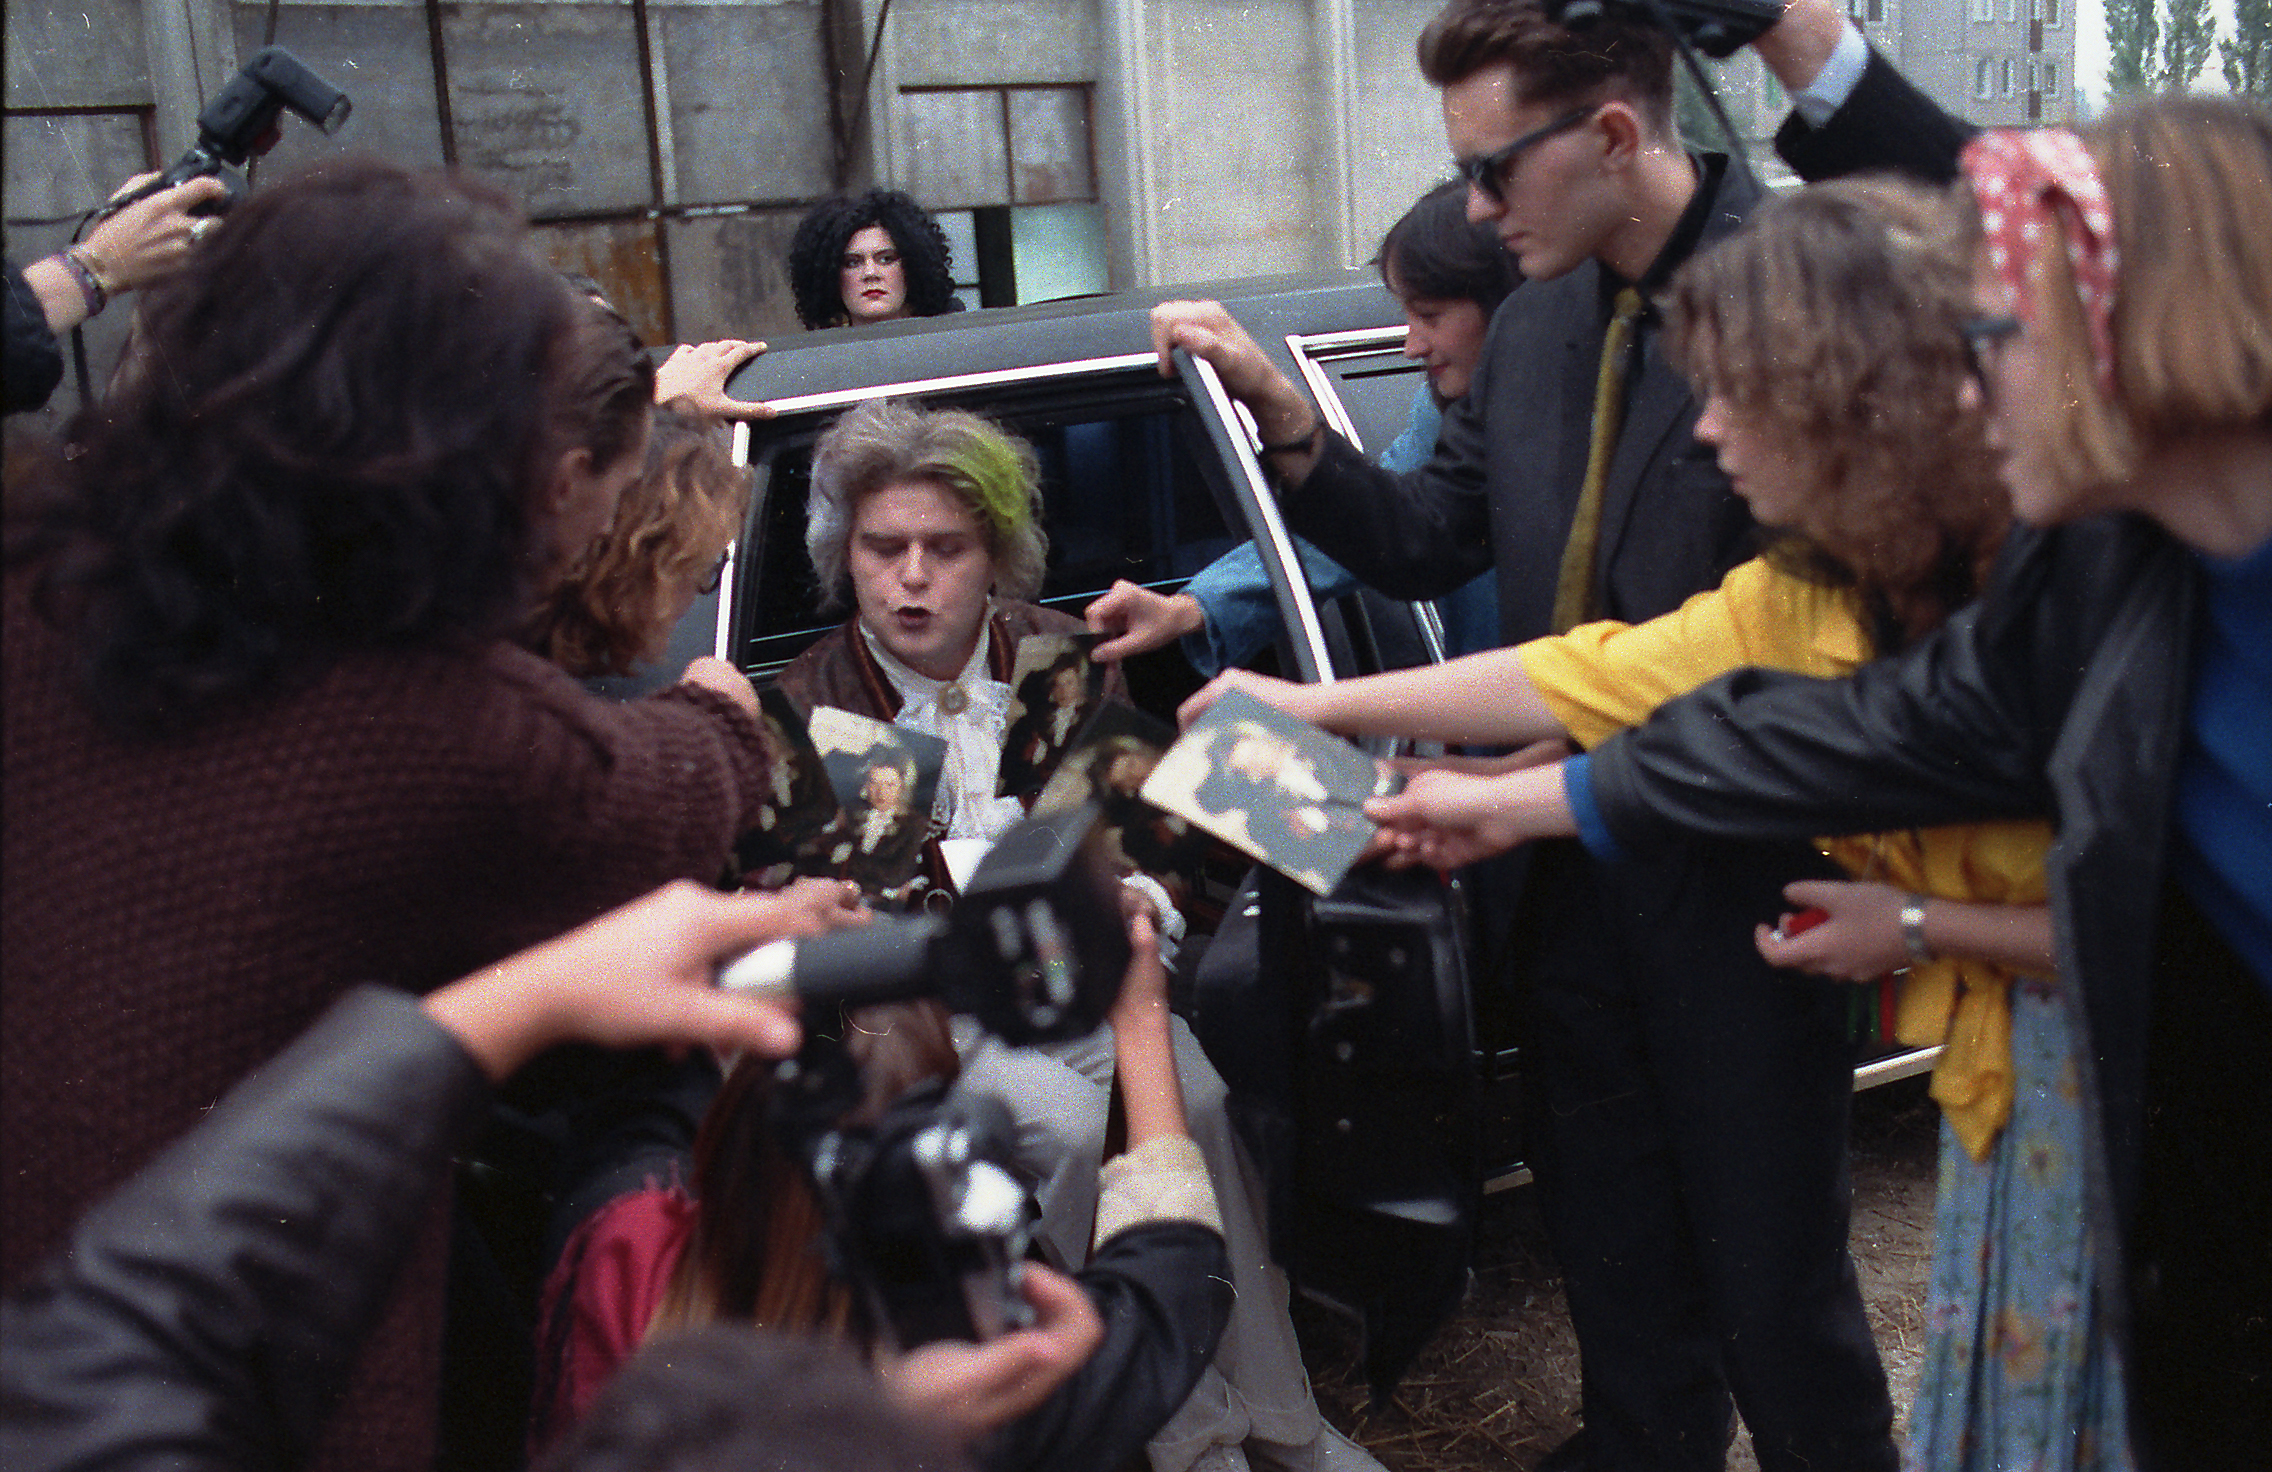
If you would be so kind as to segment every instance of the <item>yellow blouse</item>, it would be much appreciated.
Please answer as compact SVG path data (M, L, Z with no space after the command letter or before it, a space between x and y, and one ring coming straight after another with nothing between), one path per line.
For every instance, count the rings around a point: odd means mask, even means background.
M1754 559L1732 570L1718 589L1696 595L1674 611L1640 626L1603 621L1523 644L1518 649L1526 674L1574 739L1589 749L1617 731L1645 720L1658 705L1733 669L1758 666L1819 677L1841 677L1874 656L1852 592L1820 586ZM1900 987L1896 1033L1911 1046L1945 1044L1931 1090L1971 1157L1982 1160L2009 1116L2013 1086L2010 1046L2009 971L1979 960L1943 959L1909 968ZM1855 875L1935 897L1984 903L2044 904L2043 858L2052 837L2047 822L2028 821L1979 824L1818 841L1823 851Z

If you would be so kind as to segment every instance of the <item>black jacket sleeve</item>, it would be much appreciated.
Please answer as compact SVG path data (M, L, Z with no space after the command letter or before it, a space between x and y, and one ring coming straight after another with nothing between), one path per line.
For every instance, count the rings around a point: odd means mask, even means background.
M0 388L4 388L4 413L11 414L36 410L46 403L61 379L63 368L59 346L36 295L18 267L9 262L5 267L4 360L0 360Z
M2045 767L2088 657L2111 610L2126 556L2119 526L2090 524L2048 532L2015 529L1984 597L1907 651L1832 681L1753 669L1734 672L1660 708L1651 720L1595 748L1590 772L1603 819L1619 843L1641 853L1682 832L1725 838L1786 839L2048 813L2053 799Z
M440 1184L453 1146L479 1124L491 1095L486 1079L462 1048L404 995L369 987L350 994L303 1037L232 1091L202 1124L83 1218L65 1256L44 1265L0 1306L0 1464L24 1472L34 1469L157 1465L234 1472L300 1466L343 1391L358 1348L381 1312Z
M1402 476L1379 467L1334 432L1326 431L1319 460L1302 485L1280 496L1287 524L1376 590L1395 598L1415 600L1439 597L1458 589L1492 565L1489 506L1485 483L1480 385L1446 410L1434 453L1421 467Z
M1077 1276L1106 1325L1103 1343L1089 1361L1042 1407L1000 1430L981 1445L978 1458L987 1472L1093 1472L1127 1465L1184 1402L1210 1360L1230 1313L1232 1298L1228 1258L1221 1236L1211 1228L1183 1221L1146 1222L1114 1235Z
M1979 129L1950 114L1916 88L1892 63L1874 49L1851 97L1818 129L1794 112L1787 117L1775 136L1776 151L1801 178L1810 182L1873 170L1896 170L1939 185L1954 182L1961 148Z

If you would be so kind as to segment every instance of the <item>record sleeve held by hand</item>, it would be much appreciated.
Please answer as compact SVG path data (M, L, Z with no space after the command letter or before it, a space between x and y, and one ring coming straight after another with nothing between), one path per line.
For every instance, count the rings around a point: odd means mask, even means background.
M1102 636L1092 634L1031 634L1019 643L1012 678L1013 701L1000 764L999 795L1030 799L1042 790L1103 700L1105 669L1091 660L1088 653Z
M1147 801L1230 843L1322 896L1338 884L1373 837L1374 826L1361 810L1365 800L1401 791L1403 775L1339 738L1277 710L1242 691L1231 690L1218 699L1161 759L1140 791Z
M832 707L815 708L806 727L843 813L817 869L803 870L853 880L869 898L893 906L910 903L927 883L923 857L933 830L932 805L947 747L943 740Z
M832 873L825 856L835 843L843 810L824 764L793 701L776 688L760 691L761 729L768 755L768 789L749 830L737 841L736 856L743 884L753 888L779 888L797 874Z

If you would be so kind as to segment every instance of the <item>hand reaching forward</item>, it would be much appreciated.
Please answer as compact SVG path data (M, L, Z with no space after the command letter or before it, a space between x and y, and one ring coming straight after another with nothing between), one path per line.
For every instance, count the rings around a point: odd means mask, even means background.
M1393 869L1421 864L1440 870L1455 869L1507 850L1529 839L1572 834L1576 829L1562 790L1562 764L1524 768L1495 777L1479 777L1441 770L1417 774L1396 797L1369 800L1364 811L1379 827L1375 849Z
M1090 631L1110 636L1092 649L1092 659L1109 662L1155 650L1204 627L1206 617L1197 600L1189 594L1161 595L1123 578L1092 602L1084 613Z
M773 417L775 411L764 402L739 400L726 394L724 386L735 370L767 349L765 342L727 339L698 344L681 344L657 367L654 394L656 404L667 405L683 397L701 412L726 418L761 419Z
M1178 725L1187 729L1226 692L1235 689L1243 691L1268 705L1301 719L1318 723L1315 710L1319 696L1327 687L1288 681L1241 669L1225 670L1187 699L1177 710Z
M431 993L422 1004L430 1017L457 1038L491 1078L501 1080L545 1048L572 1040L614 1047L706 1045L774 1057L789 1056L799 1044L794 1015L782 1005L716 990L715 971L722 962L771 940L816 934L866 920L841 885L797 887L775 894L724 895L682 879L557 938Z
M909 1412L942 1427L962 1442L971 1441L1040 1407L1096 1350L1104 1336L1103 1322L1080 1284L1037 1263L1027 1262L1020 1269L1020 1290L1037 1313L1034 1325L981 1344L945 1340L926 1345L880 1369L888 1392Z

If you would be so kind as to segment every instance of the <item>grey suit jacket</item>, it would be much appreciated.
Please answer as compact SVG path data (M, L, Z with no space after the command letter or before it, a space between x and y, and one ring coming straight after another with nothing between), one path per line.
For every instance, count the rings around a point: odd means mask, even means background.
M1548 633L1559 566L1586 468L1600 355L1606 328L1601 267L1590 261L1560 279L1527 283L1510 295L1494 317L1470 392L1447 411L1432 459L1404 476L1382 471L1332 433L1313 475L1281 497L1288 524L1373 586L1395 597L1428 598L1448 593L1487 568L1498 568L1502 638L1511 643ZM1754 540L1749 514L1692 430L1699 407L1687 384L1662 357L1660 326L1651 316L1642 323L1642 353L1608 477L1595 573L1599 614L1636 622L1668 611L1749 555ZM1735 228L1762 197L1748 177L1727 177L1724 159L1707 155L1702 250Z

